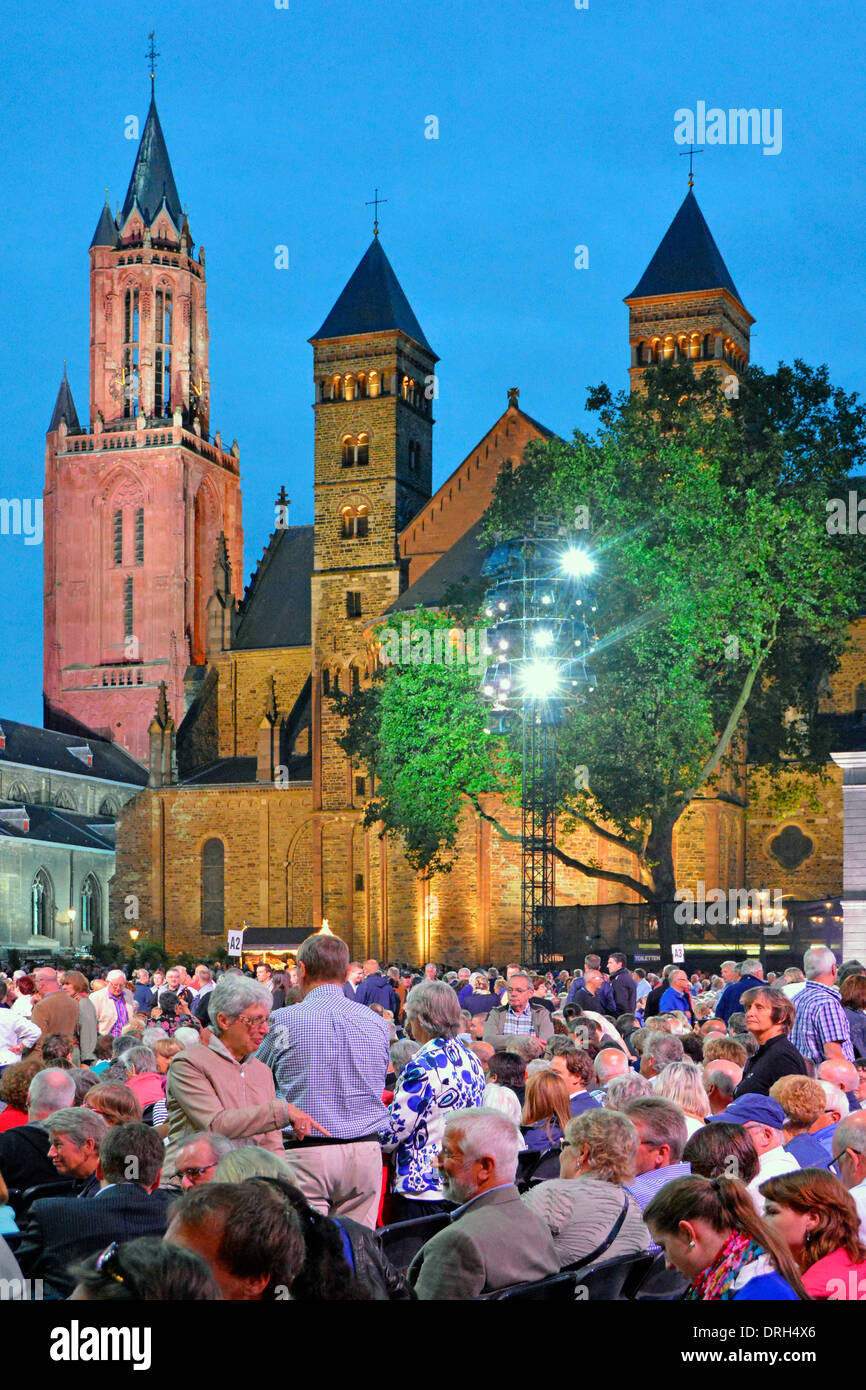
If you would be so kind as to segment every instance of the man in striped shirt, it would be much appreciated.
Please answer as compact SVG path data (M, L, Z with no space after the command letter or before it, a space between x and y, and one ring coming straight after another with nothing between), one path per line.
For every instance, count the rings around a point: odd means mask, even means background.
M825 1060L841 1060L854 1061L854 1053L850 1035L850 1027L836 987L837 965L833 952L824 946L808 950L804 956L805 985L794 1000L796 1014L790 1037L791 1042L806 1060L819 1064Z

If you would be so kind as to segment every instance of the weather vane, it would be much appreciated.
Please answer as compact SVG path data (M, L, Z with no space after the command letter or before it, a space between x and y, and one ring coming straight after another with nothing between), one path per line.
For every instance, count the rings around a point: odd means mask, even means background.
M375 209L374 220L374 235L378 236L379 227L378 218L378 207L380 203L386 203L388 199L378 199L378 188L376 188L374 194L374 200L370 200L364 204L367 206L373 205Z
M155 72L156 58L161 55L155 48L155 29L149 33L150 43L150 47L147 56L149 60L150 68L150 74L152 86L152 95L154 94L155 82Z
M703 147L697 147L690 145L689 149L680 152L680 158L687 154L690 160L688 186L690 191L693 187L694 182L693 173L693 155L703 152Z

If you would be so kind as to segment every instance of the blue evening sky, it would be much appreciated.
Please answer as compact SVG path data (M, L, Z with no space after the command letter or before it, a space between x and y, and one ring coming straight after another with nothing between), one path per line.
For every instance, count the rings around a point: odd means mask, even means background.
M782 152L765 156L757 145L713 145L695 160L696 195L755 325L752 358L767 368L800 355L849 390L863 390L862 266L864 14L862 1L729 0L725 6L684 6L671 0L588 0L437 0L406 6L383 0L207 0L152 0L144 7L99 0L71 8L66 0L23 0L3 13L5 273L0 278L0 407L5 449L0 496L30 498L42 494L45 438L65 356L81 422L88 411L89 244L108 184L112 206L124 198L137 146L123 137L128 114L144 121L149 101L147 31L158 31L157 103L181 199L188 207L193 238L206 247L211 348L211 428L241 443L246 581L268 538L279 484L290 489L292 523L312 521L312 351L308 344L370 242L373 188L389 200L381 212L381 239L429 341L441 357L434 451L434 487L450 473L501 413L513 384L526 411L565 436L589 420L582 410L588 384L627 385L627 294L634 287L686 192L687 164L674 141L674 112L683 107L752 107L782 110ZM42 551L19 537L0 536L7 619L0 654L0 716L41 723ZM290 269L275 269L275 246L289 246ZM575 246L589 247L589 268L574 269ZM424 138L427 117L438 117L438 140Z

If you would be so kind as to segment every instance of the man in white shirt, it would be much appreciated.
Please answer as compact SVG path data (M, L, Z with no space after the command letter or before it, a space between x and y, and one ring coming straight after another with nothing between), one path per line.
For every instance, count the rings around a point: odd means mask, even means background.
M840 1121L833 1136L833 1166L831 1170L837 1172L855 1202L860 1218L860 1240L866 1242L866 1110L861 1110Z
M795 1157L784 1148L785 1138L784 1130L785 1114L780 1104L768 1096L755 1093L747 1093L737 1099L723 1111L710 1117L709 1122L722 1121L741 1124L750 1135L757 1151L759 1160L759 1172L748 1186L760 1214L764 1211L764 1199L759 1190L761 1184L771 1178L797 1170L800 1166Z

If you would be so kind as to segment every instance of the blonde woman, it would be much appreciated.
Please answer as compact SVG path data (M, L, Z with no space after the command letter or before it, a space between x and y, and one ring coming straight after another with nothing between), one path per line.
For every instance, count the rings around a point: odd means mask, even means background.
M562 1268L591 1257L593 1262L612 1259L646 1250L651 1241L638 1204L624 1189L634 1178L639 1142L638 1130L629 1118L618 1111L596 1108L581 1113L567 1122L560 1160L560 1177L536 1184L520 1199L547 1224Z
M702 1128L711 1109L709 1099L703 1084L701 1071L695 1063L688 1061L680 1061L667 1064L654 1079L654 1094L678 1105L684 1112L688 1138Z

